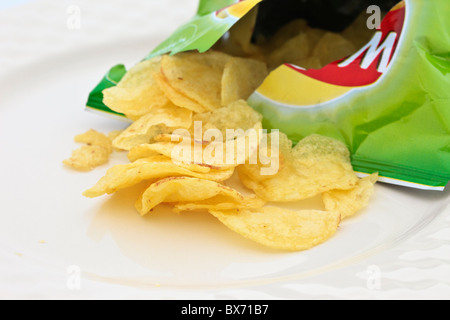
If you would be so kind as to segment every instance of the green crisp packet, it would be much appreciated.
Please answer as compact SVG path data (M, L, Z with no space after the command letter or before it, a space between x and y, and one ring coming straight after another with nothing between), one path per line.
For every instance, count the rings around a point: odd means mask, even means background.
M330 64L320 69L305 69L292 64L285 64L274 70L248 100L249 104L264 116L264 128L269 129L279 129L296 142L313 133L333 137L346 143L352 153L352 163L356 171L363 175L379 172L381 182L428 190L444 190L450 180L450 20L450 2L446 0L404 0L392 7L376 30L372 39L352 55ZM149 54L146 58L191 50L208 51L238 21L262 1L255 0L233 1L211 1L201 1L197 15L188 23L180 28L169 38ZM87 107L108 113L108 108L102 104L102 90L115 85L126 72L124 66L117 66L111 69L99 85L91 94Z
M175 54L181 52L192 50L196 50L203 52L208 50L234 25L242 18L262 0L200 0L198 11L191 21L180 27L166 40L154 49L143 60L150 59L157 56L165 54ZM106 106L103 102L103 90L116 86L119 81L123 78L127 71L124 65L120 64L110 69L90 95L87 104L87 108L92 111L108 114L126 119L124 115L113 111Z

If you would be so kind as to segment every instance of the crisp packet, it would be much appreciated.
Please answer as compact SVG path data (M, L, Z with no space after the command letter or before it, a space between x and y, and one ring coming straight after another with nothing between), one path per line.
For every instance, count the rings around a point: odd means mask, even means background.
M380 181L414 188L432 190L444 190L450 179L450 23L447 18L450 14L450 2L446 0L404 0L392 6L380 24L373 32L373 37L353 54L318 69L306 69L293 64L284 64L272 71L261 86L248 100L249 104L264 116L265 129L278 129L285 133L295 142L313 133L329 136L345 142L351 151L353 168L363 176L378 172ZM258 0L224 1L200 1L199 10L193 20L182 26L169 38L150 53L146 58L192 50L207 51L226 35L228 30L257 6L266 3ZM91 94L88 104L88 108L109 112L102 102L101 90L115 85L126 72L124 66L118 65L111 69L99 85ZM315 1L280 1L278 6L283 8L285 13L294 11L294 3L302 3L302 11ZM342 12L355 5L355 1L338 1L342 6ZM271 21L270 12L265 11L257 21ZM320 16L316 1L313 12ZM254 30L255 34L262 31L257 25ZM272 21L281 20L279 16ZM379 0L380 4L387 2Z
M192 50L196 50L204 52L210 49L230 29L251 10L263 0L246 0L242 1L230 0L200 0L198 10L192 20L178 28L170 37L154 49L144 60L168 53L172 54ZM110 109L103 103L103 90L116 86L119 81L123 78L127 71L123 64L118 64L109 70L98 85L91 91L87 105L88 110L121 118L126 120L125 116Z

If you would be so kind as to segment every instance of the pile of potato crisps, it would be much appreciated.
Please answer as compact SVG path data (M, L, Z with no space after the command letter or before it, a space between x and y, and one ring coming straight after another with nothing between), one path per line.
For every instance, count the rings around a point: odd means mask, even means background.
M250 34L246 28L253 16L249 15L233 28L227 44L219 43L214 49L204 53L188 52L172 55L166 55L142 62L131 68L117 86L104 91L104 103L113 110L124 114L134 122L125 130L104 134L91 130L75 138L76 142L85 144L63 163L77 170L88 171L107 163L112 152L128 152L129 163L111 167L95 186L84 192L84 196L94 198L113 193L146 182L146 191L136 196L136 209L142 216L151 213L161 204L170 205L178 212L207 211L230 229L247 238L270 248L292 251L307 250L328 240L336 233L342 220L358 213L370 203L378 176L375 174L361 179L355 173L350 162L350 152L342 142L319 135L307 136L295 146L282 132L278 136L278 143L273 143L272 134L262 131L262 116L251 108L245 101L261 84L275 65L285 62L295 62L299 57L288 57L293 51L300 52L307 49L297 63L317 65L324 63L335 50L319 49L339 36L308 29L304 22L296 21L280 31L281 36L271 41L271 50L257 46L250 41ZM204 150L218 143L227 146L236 144L243 136L227 137L224 133L222 141L207 139L195 139L194 126L200 122L203 130L214 129L225 133L228 129L247 131L253 129L261 133L256 142L248 146L242 161L214 163L205 158L192 156L188 162L177 159L174 150L182 140L193 150ZM282 208L282 204L299 202L321 196L324 206L314 210L290 210ZM279 165L277 171L270 175L261 174L267 165L258 155L263 148ZM227 182L237 176L248 191L244 194L229 186ZM313 37L317 39L314 51L308 43ZM336 45L350 51L345 42L338 41ZM234 149L234 159L242 155ZM268 143L261 145L262 138L267 138ZM256 156L256 162L248 161Z
M266 63L270 72L285 63L293 64L306 69L319 69L331 63L353 54L373 37L374 31L367 28L367 12L362 12L351 25L339 33L312 27L303 19L296 19L281 27L275 34L268 36L259 35L253 40L253 32L257 17L257 10L253 10L233 27L227 37L223 37L213 48L228 53L234 56L252 57Z

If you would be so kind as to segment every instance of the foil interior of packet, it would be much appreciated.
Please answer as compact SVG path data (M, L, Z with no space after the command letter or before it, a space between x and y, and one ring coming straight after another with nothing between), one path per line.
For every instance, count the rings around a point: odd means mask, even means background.
M275 35L289 36L289 25L299 24L322 31L320 41L324 42L334 34L352 36L352 48L342 46L344 55L332 61L334 50L327 61L318 61L313 49L309 49L309 56L302 60L289 59L268 61L271 72L262 85L249 99L248 103L264 116L265 129L279 129L296 143L313 132L343 141L351 150L353 167L362 176L378 172L381 182L427 190L444 190L450 179L450 80L450 2L446 0L425 1L421 0L287 0L204 0L199 2L198 10L192 20L181 26L167 39L148 54L144 59L166 54L173 54L193 50L204 52L211 49L229 51L236 55L256 56L261 44L283 50L295 57L306 48L301 45L285 47L286 43L271 41ZM110 69L88 98L87 109L123 118L103 104L102 90L117 85L127 71L123 64L118 64ZM240 51L230 45L230 41L240 42Z

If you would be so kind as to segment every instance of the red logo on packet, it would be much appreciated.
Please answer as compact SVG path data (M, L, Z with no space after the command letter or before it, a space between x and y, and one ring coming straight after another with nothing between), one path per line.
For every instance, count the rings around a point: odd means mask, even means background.
M311 78L327 83L339 86L350 87L360 87L369 85L374 83L387 71L399 42L400 37L403 29L405 18L405 6L401 5L399 8L395 8L387 14L371 41L353 55L330 64L321 69L314 69L306 70L293 65L287 64L287 66Z

